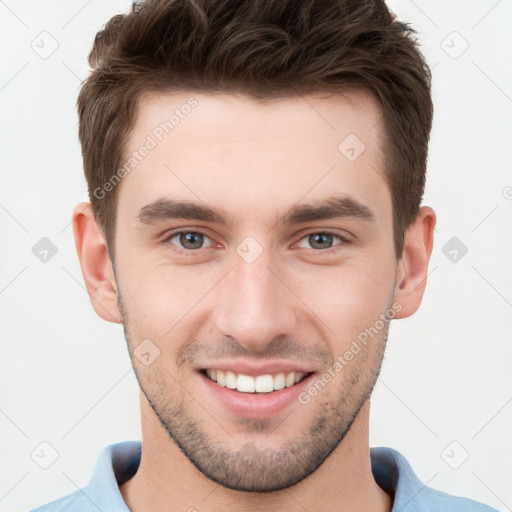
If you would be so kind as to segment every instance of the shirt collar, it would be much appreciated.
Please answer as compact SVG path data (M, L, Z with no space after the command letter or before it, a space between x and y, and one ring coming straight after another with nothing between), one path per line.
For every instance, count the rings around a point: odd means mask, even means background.
M136 472L140 463L142 446L140 441L126 441L108 446L100 453L90 482L87 488L86 496L94 503L100 506L104 510L108 510L112 512L130 512L119 490L119 486L131 478ZM380 487L394 497L392 512L414 512L420 509L424 501L420 495L421 491L427 489L416 476L404 456L395 450L389 448L377 447L370 450L372 472L377 483Z
M123 499L119 486L131 478L136 472L139 466L141 457L141 442L137 441L127 441L111 445L103 449L99 456L90 482L87 488L87 497L102 510L107 510L110 512L130 512L130 511Z
M424 495L422 491L429 490L418 478L413 471L410 465L403 455L394 449L381 447L370 448L371 464L372 472L376 482L380 487L394 497L392 512L412 512L423 510L428 503L424 501Z

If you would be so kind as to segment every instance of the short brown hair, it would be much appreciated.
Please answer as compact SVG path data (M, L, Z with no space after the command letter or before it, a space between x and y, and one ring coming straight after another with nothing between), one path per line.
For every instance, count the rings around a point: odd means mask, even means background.
M419 49L411 27L395 18L381 0L148 0L144 2L134 2L128 15L115 15L96 36L89 60L93 70L83 84L78 98L79 130L85 173L94 214L106 237L111 258L114 248L117 194L118 186L98 198L98 193L122 165L126 142L134 125L139 99L146 92L194 91L205 93L226 92L237 93L261 100L325 91L361 89L371 92L380 103L385 140L384 163L385 176L392 194L395 255L400 258L403 251L405 231L417 215L424 191L428 146L433 114L430 71Z

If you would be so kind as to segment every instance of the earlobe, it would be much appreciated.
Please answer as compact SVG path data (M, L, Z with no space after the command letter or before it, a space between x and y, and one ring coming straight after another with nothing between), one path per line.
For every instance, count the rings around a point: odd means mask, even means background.
M394 300L402 305L401 311L394 318L405 318L415 313L420 306L426 285L428 270L428 266L433 247L433 239L436 220L436 215L432 207L422 206L415 220L409 227L405 235L404 249L397 270L397 286L395 292Z
M107 246L96 220L90 203L80 203L74 209L72 222L76 249L85 283L93 308L100 317L110 322L117 323L122 323L122 319L117 302L117 286Z

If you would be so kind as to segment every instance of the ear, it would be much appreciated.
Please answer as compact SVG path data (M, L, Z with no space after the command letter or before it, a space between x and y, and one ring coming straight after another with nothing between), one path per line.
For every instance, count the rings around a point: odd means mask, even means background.
M428 266L433 246L434 230L436 222L436 215L432 207L422 206L415 220L406 231L404 249L397 270L397 279L394 300L402 305L402 310L396 314L395 318L405 318L415 313L420 306L426 285Z
M117 323L122 323L122 316L117 305L117 286L106 242L100 227L98 226L90 203L86 202L77 205L74 209L72 222L76 249L80 263L84 280L93 308L100 317L110 322Z

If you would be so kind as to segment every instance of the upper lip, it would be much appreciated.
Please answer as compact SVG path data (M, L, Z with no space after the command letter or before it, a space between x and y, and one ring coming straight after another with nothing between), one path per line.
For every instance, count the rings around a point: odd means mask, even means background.
M305 365L283 361L268 361L258 364L251 362L240 360L224 360L207 363L196 369L201 370L211 369L220 370L230 370L237 374L242 374L250 376L255 376L271 374L297 372L310 373L314 370Z

